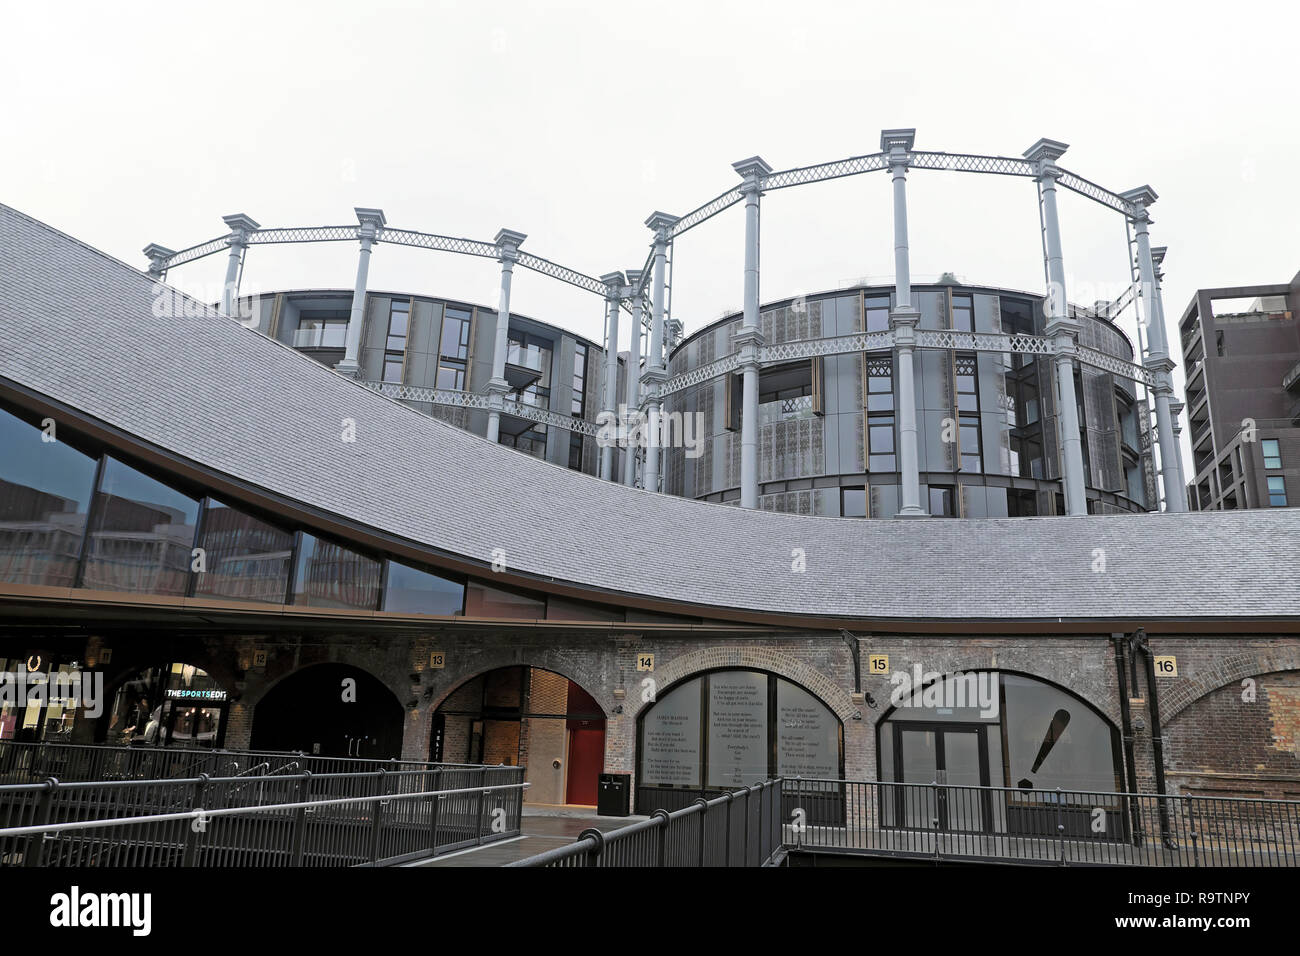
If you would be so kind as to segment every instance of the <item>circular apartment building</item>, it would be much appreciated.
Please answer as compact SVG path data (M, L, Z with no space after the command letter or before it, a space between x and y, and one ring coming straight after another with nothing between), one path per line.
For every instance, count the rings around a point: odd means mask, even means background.
M1056 392L1050 355L962 351L954 338L954 348L917 350L914 378L922 504L931 516L992 517L1064 514ZM763 363L759 376L759 507L774 511L846 517L894 517L900 509L897 352L888 349ZM722 503L741 500L741 374L734 372L708 377L708 365L727 355L744 318L736 312L688 336L671 354L668 373L672 379L699 370L704 379L666 397L664 413L691 416L699 435L695 443L665 448L664 492ZM1131 379L1080 363L1075 369L1074 389L1084 457L1088 511L1101 514L1153 510L1157 507L1154 468L1142 402ZM816 342L861 333L888 332L894 287L866 286L769 303L760 310L761 331L767 347L800 342L799 352L817 351ZM913 304L921 314L919 330L1043 336L1047 320L1042 295L962 284L953 280L913 288ZM1080 344L1124 362L1135 361L1132 343L1111 321L1074 308Z

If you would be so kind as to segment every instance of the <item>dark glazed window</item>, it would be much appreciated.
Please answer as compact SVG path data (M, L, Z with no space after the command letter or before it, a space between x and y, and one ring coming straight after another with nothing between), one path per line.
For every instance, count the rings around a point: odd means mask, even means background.
M1278 469L1282 468L1279 439L1266 439L1261 442L1261 449L1263 456L1265 469Z
M929 512L932 516L941 517L956 517L954 490L953 486L930 485L929 490Z
M1270 476L1267 480L1267 484L1269 495L1269 503L1270 507L1287 507L1287 498L1283 476Z
M44 430L0 409L0 580L22 584L73 587L86 519L93 490L96 461L62 441L43 441Z
M972 297L968 295L953 295L952 300L953 329L957 331L974 332Z
M465 615L473 617L518 619L523 620L543 620L546 616L546 603L543 598L493 587L472 579L467 583Z
M328 540L304 533L300 537L298 561L295 573L294 605L333 608L377 609L379 596L381 567L379 562Z
M865 488L842 488L841 493L841 517L858 517L863 518L867 517L867 493Z
M887 331L889 327L890 300L888 296L882 297L867 297L865 301L865 331L872 332Z
M465 588L460 582L389 560L387 567L387 575L383 597L383 610L392 612L439 615L458 615L462 613Z
M195 595L227 599L285 603L292 555L293 534L275 527L209 498L204 514L200 546L205 552L206 571L198 574Z
M82 586L93 589L182 596L187 593L199 505L198 501L106 455L100 485L95 501Z

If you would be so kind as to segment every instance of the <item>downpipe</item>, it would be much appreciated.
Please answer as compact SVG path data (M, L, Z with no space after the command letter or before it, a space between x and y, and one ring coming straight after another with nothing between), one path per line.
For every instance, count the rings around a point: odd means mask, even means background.
M1135 795L1138 791L1135 762L1135 746L1132 726L1129 687L1126 674L1127 664L1125 652L1126 638L1122 633L1112 634L1120 706L1126 789L1131 796L1129 800L1129 813L1131 824L1131 837L1135 845L1141 845L1143 841L1139 803Z
M1162 730L1154 661L1154 657L1144 628L1138 628L1131 640L1135 653L1142 653L1149 696L1149 708L1152 724L1153 757L1162 841L1166 848L1173 849L1175 844L1172 838L1167 803L1164 799L1167 795L1164 762Z

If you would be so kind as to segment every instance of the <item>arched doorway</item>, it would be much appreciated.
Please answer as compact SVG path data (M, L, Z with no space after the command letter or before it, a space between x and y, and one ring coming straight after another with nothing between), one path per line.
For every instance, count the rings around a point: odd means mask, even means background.
M672 811L686 806L701 796L711 797L731 788L743 787L779 776L835 781L843 778L843 734L840 720L823 701L798 684L764 670L724 669L697 674L671 687L637 717L637 813L647 813L660 808ZM828 795L817 804L817 818L842 814L839 786L828 783L815 785Z
M1100 797L1122 791L1122 761L1118 730L1095 706L1059 686L1025 674L990 669L939 675L917 669L895 674L890 706L877 724L878 779L884 783L939 786L893 786L879 803L882 826L1050 836L1063 824L1071 836L1117 838L1126 832L1119 799Z
M526 767L525 778L530 785L524 796L529 803L592 806L596 805L598 779L604 765L605 715L597 701L574 681L553 671L520 665L498 668L471 678L447 696L434 714L429 758L435 761L519 765Z
M401 756L404 711L397 697L381 681L358 667L341 663L321 663L303 668L280 681L255 705L251 743L253 750L294 751L323 756L387 759Z
M206 671L192 664L176 661L143 667L118 684L111 694L112 703L98 721L95 735L98 742L136 746L196 748L219 748L224 744L229 696L227 689Z

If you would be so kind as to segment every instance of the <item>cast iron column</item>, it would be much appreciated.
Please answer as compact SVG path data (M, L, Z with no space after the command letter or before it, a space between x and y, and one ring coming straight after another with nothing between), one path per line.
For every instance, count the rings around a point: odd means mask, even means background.
M1043 238L1048 280L1047 297L1048 320L1045 331L1051 341L1054 357L1062 475L1067 516L1087 514L1085 481L1077 400L1074 382L1074 359L1077 354L1077 321L1070 316L1067 295L1056 200L1056 179L1060 172L1054 161L1068 149L1067 144L1041 138L1022 155L1037 165L1037 180L1042 202Z
M507 358L512 272L518 253L518 248L526 238L525 234L502 228L496 235L495 242L498 249L498 260L501 264L499 304L495 326L491 377L486 387L490 404L485 438L494 443L499 441L500 416L504 397L511 390L505 378L505 366Z
M900 509L896 517L925 517L927 513L920 503L918 440L916 413L914 354L916 329L921 314L912 306L911 295L906 196L906 176L915 129L895 129L881 131L881 150L888 154L893 184L893 211L896 288L896 301L889 318L894 337L898 369L898 463L900 474Z
M350 316L346 334L344 358L335 366L336 370L353 377L360 376L359 351L365 311L368 271L372 246L385 226L386 220L382 210L358 207L354 210L359 222L358 235L360 250Z
M244 214L235 214L222 217L224 221L231 230L229 241L229 255L226 275L221 298L221 310L223 314L233 317L238 290L238 284L243 255L247 247L249 236L260 228L258 223Z
M758 435L759 351L764 343L759 321L760 200L764 179L773 169L758 156L732 164L744 181L740 188L745 200L745 246L744 305L741 327L734 337L742 373L741 459L741 507L754 509L758 507Z

